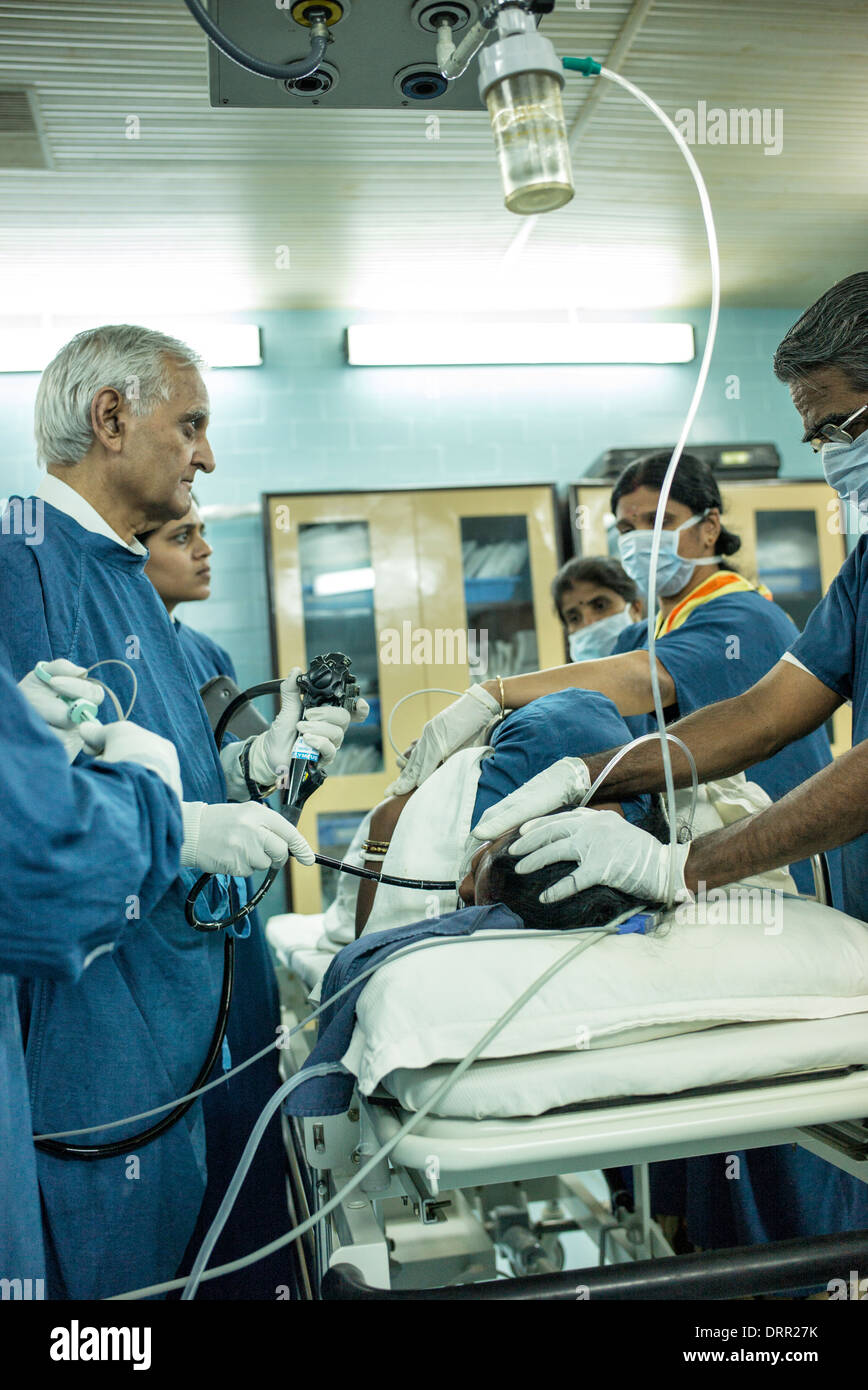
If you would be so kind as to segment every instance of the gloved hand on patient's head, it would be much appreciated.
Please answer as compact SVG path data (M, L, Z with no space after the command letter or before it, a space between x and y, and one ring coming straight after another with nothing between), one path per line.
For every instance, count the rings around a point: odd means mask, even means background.
M559 903L595 885L607 885L648 902L667 903L671 865L674 901L683 900L691 896L685 882L684 871L690 844L671 845L668 828L658 840L645 829L630 823L614 811L583 808L527 821L520 827L521 833L508 852L517 859L516 873L530 875L542 869L572 867L547 887L541 896L542 903Z
M566 810L576 805L590 788L591 782L587 766L581 758L567 756L553 763L486 811L471 832L473 837L480 840L493 840L526 822L553 812Z
M640 838L644 850L668 853L669 828L656 798L640 826L633 826L615 812L587 810L578 814L589 819L585 835L589 845L600 841L600 852L593 859L589 849L584 862L585 878L578 869L565 878L563 859L576 864L571 844L562 836L544 841L546 848L534 849L538 860L517 858L515 850L542 826L550 833L550 822L568 820L573 813L564 810L531 826L514 829L476 851L460 890L463 900L478 904L501 902L517 914L527 928L551 930L601 926L632 907L656 908L664 901L666 885L658 873L654 880L633 878L631 887L617 875L601 877L606 868L599 865L605 849L623 829Z

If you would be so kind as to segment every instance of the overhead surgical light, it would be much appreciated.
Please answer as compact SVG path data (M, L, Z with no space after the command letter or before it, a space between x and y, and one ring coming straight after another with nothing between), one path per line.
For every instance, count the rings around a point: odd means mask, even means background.
M535 215L560 208L574 197L569 149L562 103L564 71L551 42L537 32L535 20L528 6L520 0L513 0L498 11L496 21L498 39L481 51L479 59L479 91L488 108L501 171L507 210L522 215Z
M403 322L348 326L346 336L348 361L351 366L376 366L558 364L642 364L687 363L694 358L694 332L691 323L630 322L533 323L528 321L483 323L456 321L427 324L421 332L418 319L411 323Z
M187 343L203 356L208 368L251 367L263 364L260 325L219 321L203 318L179 321L144 315L138 319L144 327L152 327L169 333ZM100 323L100 316L84 319L64 319L59 322L40 325L24 322L19 326L11 326L0 328L0 373L41 373L65 343L75 334Z

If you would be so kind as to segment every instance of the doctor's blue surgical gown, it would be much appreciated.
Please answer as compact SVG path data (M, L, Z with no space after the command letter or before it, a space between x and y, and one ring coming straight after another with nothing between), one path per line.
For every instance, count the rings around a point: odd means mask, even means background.
M18 989L34 1126L42 1133L111 1121L164 1104L186 1093L198 1074L215 1028L223 971L223 933L204 934L189 928L184 915L185 896L197 874L185 870L125 937L116 951L96 959L79 982L31 980ZM0 661L19 679L41 659L64 657L85 667L109 657L129 662L139 679L134 721L170 739L178 750L185 801L225 802L225 781L208 720L170 618L143 570L148 557L84 526L45 502L43 543L29 547L22 536L0 533L0 606L5 617L0 637ZM40 1152L37 1157L50 1296L83 1299L107 1296L173 1277L193 1231L206 1187L205 1127L200 1101L162 1136L128 1155L90 1161L67 1161ZM130 676L117 666L99 672L123 698ZM106 1134L113 1140L142 1132L141 1122Z
M810 616L803 633L791 646L789 654L820 681L843 699L852 701L852 746L868 739L868 548L868 538L862 536L822 600ZM840 849L843 885L842 908L852 916L868 922L868 835L862 835Z
M264 1106L280 1085L279 1052L275 1049L250 1068L204 1097L208 1167L208 1185L190 1247L180 1272L187 1273L222 1200L248 1138ZM210 1260L211 1266L227 1263L285 1234L289 1227L286 1197L286 1159L279 1112L267 1127L247 1177ZM249 914L250 936L236 946L236 974L227 1032L233 1066L274 1042L280 1021L278 988L267 942L256 910ZM292 1286L288 1252L285 1248L236 1273L201 1283L196 1299L275 1299L277 1288ZM176 634L198 689L215 676L227 675L238 684L230 654L206 635L175 620Z
M0 840L3 850L3 870L0 876L0 1094L0 1279L43 1280L45 1273L36 1158L14 975L75 982L88 966L88 958L140 929L134 917L128 918L124 908L135 895L145 916L162 897L176 875L182 837L181 811L176 798L154 773L134 764L112 766L84 761L70 769L64 747L20 694L8 673L0 668Z

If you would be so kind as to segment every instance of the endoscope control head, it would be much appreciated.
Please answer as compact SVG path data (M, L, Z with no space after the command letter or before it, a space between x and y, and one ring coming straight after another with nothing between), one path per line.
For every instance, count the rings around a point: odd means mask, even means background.
M351 659L341 653L333 652L314 657L307 672L297 678L298 689L303 693L305 707L328 705L340 706L353 713L360 697L360 688L350 671Z

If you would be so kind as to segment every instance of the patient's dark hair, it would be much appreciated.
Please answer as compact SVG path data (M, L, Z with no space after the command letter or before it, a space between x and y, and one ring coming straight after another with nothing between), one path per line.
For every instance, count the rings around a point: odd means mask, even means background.
M559 903L545 904L539 901L540 894L568 874L570 865L560 861L528 874L516 873L517 859L509 853L509 846L518 838L520 831L515 829L490 859L488 891L490 901L502 903L519 916L527 928L545 930L600 926L632 907L639 907L643 901L620 890L603 885L590 887ZM664 843L670 839L669 827L657 797L652 798L651 810L637 826ZM563 812L575 808L563 806ZM648 903L649 908L660 905Z

